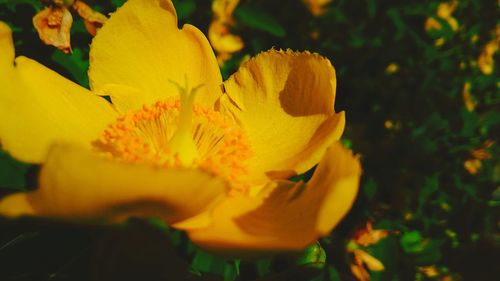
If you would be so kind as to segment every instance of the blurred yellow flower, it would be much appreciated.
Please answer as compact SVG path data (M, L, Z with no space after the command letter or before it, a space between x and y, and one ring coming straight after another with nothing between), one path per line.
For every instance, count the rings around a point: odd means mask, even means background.
M316 16L320 16L324 14L326 11L326 5L333 1L331 0L303 0L303 1L308 8L312 15Z
M457 31L459 26L457 21L452 15L458 4L458 0L453 0L449 2L440 3L438 6L436 13L438 17L446 21L450 26L453 31Z
M472 96L472 95L470 92L471 85L470 82L466 82L463 87L462 94L463 101L466 108L469 112L475 111L474 110L476 106L476 102Z
M440 30L442 27L440 23L435 18L431 17L430 17L426 20L425 25L425 29L426 31L430 31L434 29L435 30Z
M399 68L398 64L394 63L390 63L386 68L386 73L391 74L396 73L399 69Z
M388 236L390 232L389 230L385 230L381 229L374 230L373 227L372 222L368 221L365 226L364 228L360 229L354 234L353 241L357 244L366 247L377 243L382 239Z
M354 262L351 266L351 271L356 278L360 281L370 281L370 275L367 270L374 271L383 271L385 268L383 264L379 260L368 253L362 250L357 249L353 250Z
M453 0L449 2L444 2L439 4L436 10L436 17L432 16L428 18L425 23L424 28L427 32L438 31L442 30L443 26L436 18L446 21L450 27L453 32L457 31L459 27L459 23L452 15L458 4L458 0ZM440 46L445 43L445 39L442 37L436 39L435 45Z
M85 26L88 32L93 36L95 36L98 28L102 27L102 25L107 21L107 17L102 14L98 12L93 10L92 8L82 1L76 0L72 6L73 10L77 12L84 21Z
M232 54L241 50L244 46L243 40L239 36L232 34L230 29L234 26L234 19L231 17L240 0L213 0L212 5L213 19L208 30L208 37L212 46L216 52L219 65L221 65L230 58Z
M487 151L487 149L493 146L494 144L495 143L491 140L486 140L481 147L472 150L470 153L472 157L464 162L464 167L470 174L475 175L481 169L482 165L482 160L489 159L492 157L491 153Z
M346 124L344 112L334 113L336 81L334 69L329 60L314 53L269 50L244 63L235 74L223 83L215 56L205 36L194 26L187 24L178 30L176 10L170 0L129 0L113 14L96 36L91 44L89 73L91 92L28 58L15 56L11 32L6 24L0 22L0 118L0 140L4 149L21 162L42 163L38 189L32 192L12 194L0 200L0 214L10 217L29 215L76 221L120 222L131 217L157 217L176 228L185 230L194 243L211 250L244 251L300 250L331 231L350 208L357 193L361 170L359 160L338 141ZM288 181L289 177L309 170L317 164L315 172L309 183ZM99 95L110 96L110 103Z
M82 1L78 0L50 0L51 5L38 13L33 18L33 24L38 33L41 40L46 44L56 47L65 53L71 52L70 31L73 21L72 16L68 8L71 8L77 12L84 20L87 31L93 36L95 36L97 29L103 25L107 19L107 17L95 11Z
M429 265L431 266L427 266L417 267L418 271L422 272L426 277L435 278L439 276L441 274L435 265Z
M384 264L361 248L376 244L391 233L389 230L373 230L372 222L368 221L365 225L365 227L357 230L350 241L347 246L347 251L352 254L353 260L350 268L353 275L360 281L370 281L370 275L367 269L373 271L384 271Z
M469 159L464 162L464 167L469 173L473 175L477 174L477 173L482 166L481 161L478 159Z
M72 15L66 7L59 7L48 7L36 14L33 18L33 24L37 31L41 40L46 44L56 47L65 53L71 52L70 35L70 31L73 21Z
M484 46L480 55L477 62L480 70L483 74L488 75L492 73L494 69L495 60L494 62L494 56L500 47L500 25L498 25L494 32L493 39Z

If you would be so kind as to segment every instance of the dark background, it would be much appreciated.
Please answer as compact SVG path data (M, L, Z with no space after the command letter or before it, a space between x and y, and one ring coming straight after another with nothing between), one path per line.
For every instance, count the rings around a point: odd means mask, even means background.
M500 276L499 234L500 166L498 155L498 135L500 119L498 64L491 74L483 74L478 67L478 59L485 45L495 38L495 29L499 24L499 3L493 0L477 1L460 1L452 15L459 24L457 31L435 14L440 1L333 0L323 16L314 17L300 0L281 1L241 0L234 14L235 24L233 32L243 38L245 47L222 67L225 78L234 72L243 58L273 47L317 52L329 58L336 68L338 85L335 111L347 110L347 126L343 138L344 144L362 156L363 174L360 192L352 211L330 236L320 241L321 246L296 255L275 255L256 260L239 260L206 253L194 247L182 233L170 230L154 221L133 221L121 226L74 225L34 219L0 220L0 280L314 280L356 280L349 269L352 258L345 248L355 231L371 220L376 228L393 230L392 235L365 249L385 265L385 271L371 273L371 280L494 280ZM75 15L72 31L73 54L67 55L40 42L30 19L44 6L37 0L0 0L0 18L13 28L17 54L30 57L88 88L86 73L91 36L85 30L82 20ZM15 161L0 151L0 195L36 186L37 167ZM210 1L176 0L180 23L190 22L206 33L212 17ZM468 160L475 159L472 150L482 148L488 139L495 143L484 150L493 157L480 160L481 166L476 173L469 172L463 165ZM106 14L125 1L115 0L88 1L93 8ZM477 103L473 110L467 110L463 97L464 83L470 83L472 99ZM439 30L425 31L424 24L432 16L443 25ZM432 265L439 273L428 277L421 269ZM317 257L321 247L326 252L326 262ZM397 66L397 71L387 70L390 64Z

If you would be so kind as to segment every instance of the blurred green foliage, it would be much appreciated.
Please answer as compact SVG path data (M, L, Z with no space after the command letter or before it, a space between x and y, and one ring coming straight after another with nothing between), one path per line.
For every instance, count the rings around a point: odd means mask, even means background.
M193 246L184 235L156 222L133 222L119 229L58 224L38 220L0 221L0 280L115 280L119 276L138 276L138 280L173 280L174 276L188 280L355 280L350 271L352 257L346 251L346 244L367 220L374 221L374 228L393 230L392 234L365 249L384 264L385 271L371 272L371 280L441 280L492 280L499 275L499 242L500 164L498 156L498 133L500 128L498 64L488 76L478 69L477 60L485 44L491 40L500 17L498 1L459 1L453 15L459 25L455 32L447 21L436 17L436 10L441 1L333 0L323 16L313 17L300 0L286 1L242 0L234 15L236 23L233 32L243 38L246 46L222 67L223 76L227 78L247 55L254 55L271 47L317 52L329 58L336 68L338 82L336 111L347 110L347 126L343 142L361 156L364 171L359 196L351 212L333 233L301 254L275 255L255 260L241 260L209 254ZM29 56L81 85L88 87L87 71L90 36L86 32L81 19L76 18L72 31L73 54L67 55L40 42L31 23L31 17L44 6L37 0L0 0L0 18L13 28L17 54ZM36 167L17 162L2 152L0 156L0 194L36 187ZM209 1L175 0L181 24L189 21L206 33L212 16ZM473 174L463 167L466 161L475 157L472 151L481 148L492 156L480 161L481 167ZM125 0L86 1L100 12L110 13ZM470 92L476 108L468 110L463 102L464 83L470 83ZM429 17L435 17L443 28L426 31L423 26ZM422 266L434 266L439 275L433 277L423 271ZM309 179L310 173L293 179ZM489 141L495 142L490 147L484 145ZM127 254L136 258L127 259Z

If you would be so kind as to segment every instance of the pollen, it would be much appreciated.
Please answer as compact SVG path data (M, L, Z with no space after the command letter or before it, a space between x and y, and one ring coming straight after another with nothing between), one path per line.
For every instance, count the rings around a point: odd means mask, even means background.
M240 179L247 173L245 162L251 155L250 148L244 130L231 119L212 109L193 104L185 103L186 99L181 97L181 99L163 101L159 101L150 106L145 106L140 110L123 115L105 129L98 140L93 142L94 148L100 153L111 159L133 163L145 163L164 168L178 168L185 167L202 169L215 175L223 177L229 184L230 190L237 190L244 191L246 188Z

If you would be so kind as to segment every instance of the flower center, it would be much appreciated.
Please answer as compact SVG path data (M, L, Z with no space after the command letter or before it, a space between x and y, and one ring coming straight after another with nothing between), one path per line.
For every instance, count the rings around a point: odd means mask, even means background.
M194 103L196 92L199 87L190 90L179 87L180 99L163 101L159 101L151 106L144 105L143 109L120 116L115 123L108 126L101 135L93 144L95 149L109 158L132 163L147 163L166 168L190 167L203 169L226 179L232 189L247 189L239 179L246 174L245 160L250 157L250 149L244 131L231 119L212 109L199 106Z

